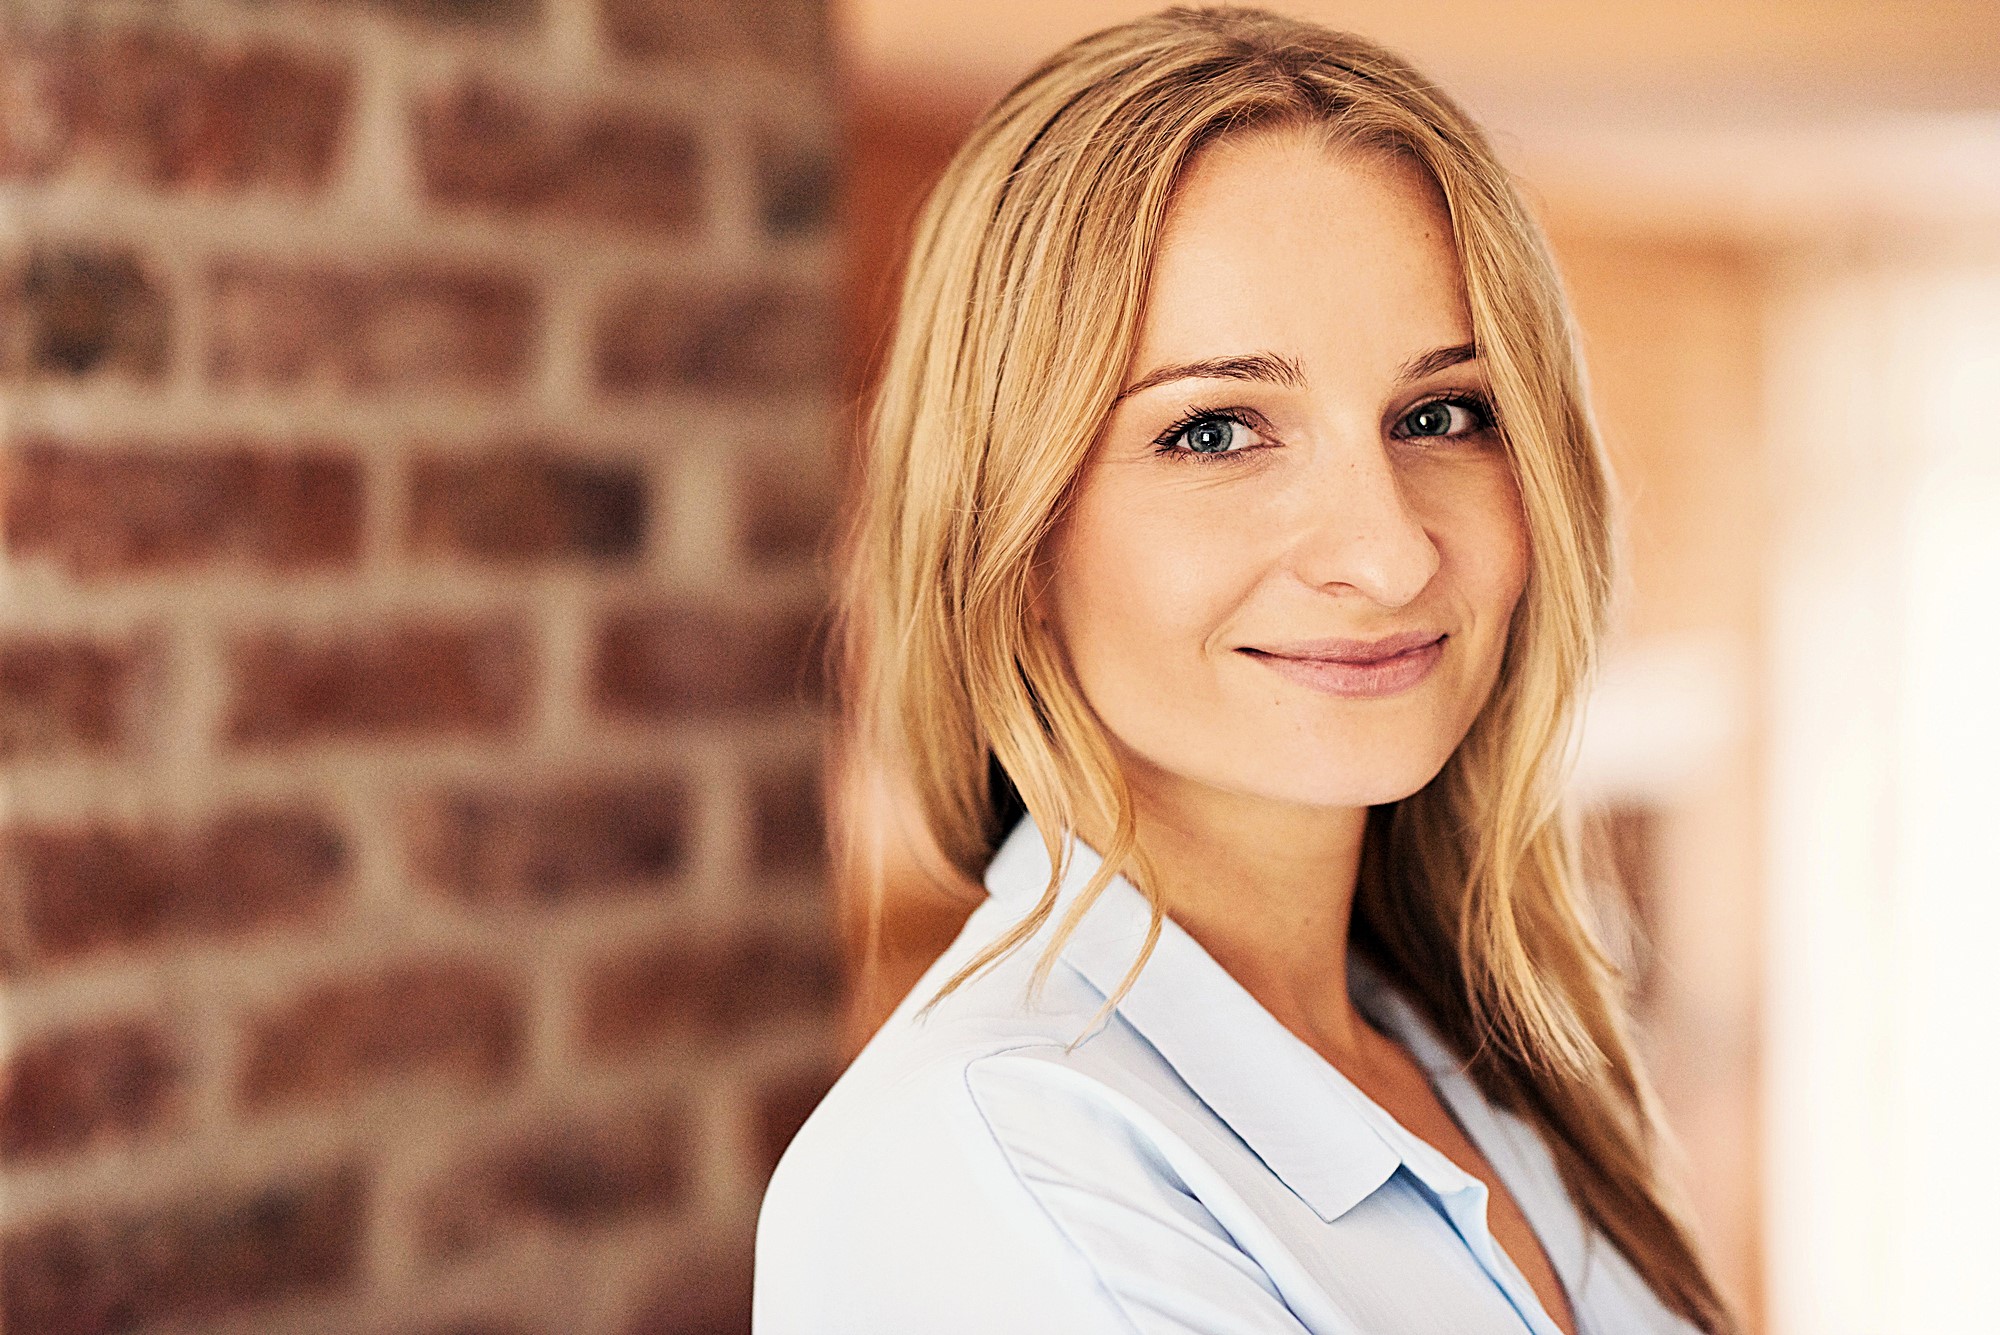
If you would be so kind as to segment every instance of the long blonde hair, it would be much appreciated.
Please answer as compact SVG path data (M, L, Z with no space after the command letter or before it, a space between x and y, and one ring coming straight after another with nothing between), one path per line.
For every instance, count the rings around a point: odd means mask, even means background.
M1494 693L1443 770L1419 793L1370 811L1351 939L1415 1000L1463 1056L1482 1091L1542 1130L1574 1198L1671 1308L1716 1335L1736 1330L1659 1170L1660 1115L1627 1036L1622 979L1595 937L1579 893L1575 830L1560 800L1574 708L1588 679L1610 596L1613 545L1606 471L1585 399L1568 311L1542 235L1477 127L1439 90L1394 54L1359 38L1255 9L1174 9L1088 36L1051 57L992 108L951 163L919 219L894 333L864 432L860 479L847 530L836 643L845 753L908 791L933 852L955 875L974 882L1023 806L1043 832L1055 874L1033 913L960 969L934 1001L1029 940L1051 917L1073 834L1084 820L1111 833L1101 866L1052 935L1034 974L1044 980L1070 931L1112 875L1129 868L1153 906L1152 931L1112 1005L1141 969L1161 928L1161 905L1137 859L1133 807L1104 732L1031 611L1030 573L1128 369L1161 225L1189 157L1219 136L1281 125L1319 126L1335 144L1406 155L1433 176L1450 212L1474 329L1517 480L1530 541L1530 568Z

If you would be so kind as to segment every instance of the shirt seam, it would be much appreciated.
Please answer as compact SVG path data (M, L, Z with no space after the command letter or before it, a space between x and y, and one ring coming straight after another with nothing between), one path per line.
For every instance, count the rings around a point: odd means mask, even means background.
M1009 1173L1022 1192L1047 1221L1056 1234L1083 1265L1120 1319L1129 1335L1142 1335L1140 1327L1101 1270L1027 1181L1007 1149L971 1082L972 1067L990 1058L1033 1050L1062 1050L1062 1045L1048 1042L1030 1042L988 1052L967 1063L962 1073L967 1093Z

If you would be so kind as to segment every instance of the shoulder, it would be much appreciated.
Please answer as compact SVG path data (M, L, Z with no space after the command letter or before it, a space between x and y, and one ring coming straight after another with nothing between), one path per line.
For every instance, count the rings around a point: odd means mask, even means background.
M1175 1139L1173 1095L1160 1087L1172 1071L1149 1071L1118 1043L1089 1040L1075 1048L1048 1036L1025 1032L960 1034L938 1040L872 1048L845 1072L786 1148L765 1197L764 1214L770 1219L800 1208L851 1212L857 1204L884 1211L874 1225L894 1229L939 1196L960 1208L1003 1204L1018 1196L1024 1179L1050 1170L1081 1175L1108 1165L1115 1150L1156 1176L1171 1177L1159 1146Z
M952 995L921 1021L913 1012L946 975L933 971L835 1084L786 1149L766 1190L758 1221L755 1310L759 1335L849 1331L885 1335L941 1328L940 1321L971 1334L1017 1330L1120 1330L1116 1310L1085 1259L1053 1224L1017 1171L1006 1135L997 1133L984 1105L995 1085L1012 1086L1014 1070L1044 1070L1076 1033L1060 1029L1071 1011L1068 979L1052 979L1050 1005L1031 1012L1007 997L1016 971L1004 965Z
M1017 966L1012 960L954 994L921 1021L907 1003L850 1066L788 1147L767 1189L758 1224L756 1314L760 1335L800 1331L867 1331L877 1335L943 1328L964 1332L1137 1330L1129 1311L1144 1300L1120 1274L1125 1246L1156 1227L1183 1234L1200 1209L1173 1170L1170 1071L1117 1021L1090 1033L1102 996L1060 966L1036 1007L1021 998L1031 957ZM942 974L919 986L925 1000Z
M975 920L957 945L927 973L817 1106L783 1156L775 1188L795 1180L848 1172L877 1152L898 1163L924 1153L1013 1153L1038 1146L1045 1132L1060 1129L1066 1144L1103 1135L1125 1135L1176 1102L1197 1102L1171 1066L1117 1014L1103 1012L1103 996L1068 963L1059 961L1032 999L1027 984L1036 960L1034 941L918 1014L992 925Z

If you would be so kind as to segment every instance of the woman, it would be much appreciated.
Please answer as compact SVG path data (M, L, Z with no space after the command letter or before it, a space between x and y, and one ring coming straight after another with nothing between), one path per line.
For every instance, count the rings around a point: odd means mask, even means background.
M760 1215L755 1316L759 1332L1535 1332L1540 1335L1735 1329L1655 1168L1653 1104L1626 1039L1618 983L1576 900L1573 836L1557 816L1567 726L1601 627L1610 575L1606 485L1560 294L1542 241L1477 128L1406 64L1367 42L1254 10L1175 10L1094 35L1058 54L992 109L935 191L921 224L869 439L843 604L850 735L909 787L937 853L990 897L814 1113L779 1165Z

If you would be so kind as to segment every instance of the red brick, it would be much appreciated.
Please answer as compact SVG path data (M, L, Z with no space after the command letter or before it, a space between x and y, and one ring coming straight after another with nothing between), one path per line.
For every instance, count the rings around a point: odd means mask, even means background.
M600 1053L619 1053L670 1035L725 1043L767 1026L827 1022L842 998L843 982L833 942L804 942L768 931L755 931L715 941L683 935L607 956L595 964L584 982L581 1015L586 1045Z
M83 636L15 631L0 638L0 759L76 755L112 755L131 749L141 714L152 701L151 682L158 677L157 644L148 637L107 641Z
M13 1051L0 1068L0 1158L16 1162L139 1137L159 1125L172 1111L180 1092L182 1062L156 1023L126 1019L62 1030L31 1040Z
M426 193L437 203L498 214L603 224L672 234L688 231L702 216L700 145L691 128L681 121L628 108L598 105L583 113L557 111L487 84L471 83L439 92L420 102L412 114L412 132L418 166Z
M823 69L828 58L827 7L823 0L773 0L749 5L740 0L600 0L600 24L611 49L631 59L674 65L753 62L782 69L812 73Z
M736 1238L725 1232L720 1238L710 1234L703 1243L706 1254L691 1265L683 1258L678 1273L650 1293L620 1335L751 1335L752 1269L753 1247L750 1237Z
M7 462L8 482L0 514L8 552L20 561L45 560L72 577L87 580L204 568L243 568L290 572L351 564L359 552L363 505L361 472L355 459L326 447L267 449L244 443L140 447L91 445L37 438L16 446Z
M827 1067L785 1073L766 1082L757 1092L752 1111L756 1164L760 1181L768 1179L786 1148L831 1087L837 1073Z
M417 554L500 561L564 558L611 560L635 557L642 551L649 523L645 470L635 463L585 460L537 442L523 442L474 454L421 453L412 464L409 545Z
M617 395L669 392L747 393L824 389L836 363L836 321L826 294L809 288L765 282L726 287L637 284L611 295L596 324L596 367L600 388Z
M345 1095L390 1081L415 1077L478 1086L504 1083L517 1065L525 1023L520 986L494 967L461 961L427 960L402 962L369 976L332 980L248 1022L238 1089L242 1101L255 1107Z
M816 625L811 610L760 605L732 608L690 605L618 611L609 615L597 633L593 664L593 699L600 711L615 717L665 718L718 715L780 708L810 699L818 690Z
M805 139L766 128L755 139L755 168L759 219L767 235L780 239L813 236L824 233L832 222L839 178L834 155L822 141Z
M782 875L819 872L825 867L827 834L824 795L817 761L761 771L753 777L751 793L753 864L758 873Z
M171 301L154 269L133 248L81 242L42 243L16 257L0 271L0 375L9 378L68 378L109 373L142 382L157 382L168 369Z
M0 54L0 76L12 95L0 139L0 176L38 178L68 175L178 189L314 189L324 184L333 171L351 100L351 74L345 65L263 45L207 45L184 35L158 31L74 29L61 35L11 34Z
M465 901L487 905L553 903L610 893L652 891L671 886L684 870L693 832L692 798L679 778L657 777L615 781L602 780L533 791L455 791L431 795L413 804L405 819L412 868L419 879Z
M532 27L539 18L542 8L541 0L318 0L323 7L374 11L425 24L466 29L519 30Z
M758 566L775 566L808 562L824 564L830 557L830 535L834 506L833 489L815 469L790 466L780 457L761 457L745 461L738 473L738 528L744 553Z
M504 622L456 623L405 622L318 633L263 632L241 637L231 646L231 685L226 734L236 744L276 744L331 740L369 740L505 733L521 716L528 692L529 666L525 640L517 627Z
M488 270L400 261L369 269L237 263L219 265L209 276L211 311L209 374L219 383L325 387L369 391L441 388L494 389L516 385L526 373L536 335L536 301L528 284L516 277Z
M637 1216L669 1214L681 1209L691 1192L690 1128L679 1106L654 1104L635 1110L578 1115L517 1132L496 1145L471 1154L438 1183L424 1203L422 1225L423 1251L434 1260L460 1256L503 1234L523 1229L573 1231L588 1230Z
M30 952L45 960L64 960L102 951L186 940L231 938L275 924L308 920L322 913L346 885L349 855L342 832L316 812L275 807L235 811L189 828L140 823L18 825L7 831L0 849L0 880L16 900Z
M82 1215L16 1230L0 1241L0 1322L6 1330L48 1335L99 1335L167 1322L211 1319L265 1302L316 1295L352 1282L360 1272L367 1192L359 1171L345 1169L267 1185L253 1192L223 1193L210 1186L162 1209L106 1215Z

